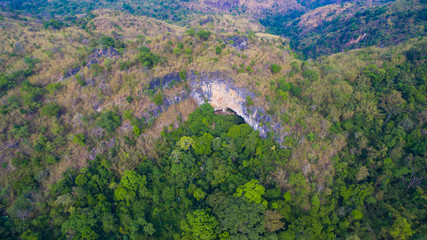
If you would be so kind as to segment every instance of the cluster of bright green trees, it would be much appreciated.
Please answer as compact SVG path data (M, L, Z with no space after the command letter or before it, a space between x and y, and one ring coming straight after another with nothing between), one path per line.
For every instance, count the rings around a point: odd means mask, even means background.
M138 239L142 238L179 239L258 239L268 235L275 236L274 232L283 228L282 216L274 205L268 203L274 199L282 199L280 191L273 184L269 184L266 173L272 170L277 164L273 159L281 159L285 161L289 154L288 150L280 149L273 141L262 139L246 124L235 125L242 121L234 116L222 116L214 115L212 106L205 104L191 114L189 120L176 130L164 133L162 139L156 144L159 157L155 159L146 159L134 169L121 172L115 170L114 158L107 154L98 156L90 165L77 172L71 170L64 173L64 178L51 186L47 203L35 204L30 195L22 194L9 210L11 219L1 224L3 236L7 238L7 225L11 224L12 238L18 231L23 239L51 237L60 238L92 239L105 238L112 239L123 238ZM38 211L35 218L27 219L21 212L26 212L31 215ZM267 191L262 182L271 189Z

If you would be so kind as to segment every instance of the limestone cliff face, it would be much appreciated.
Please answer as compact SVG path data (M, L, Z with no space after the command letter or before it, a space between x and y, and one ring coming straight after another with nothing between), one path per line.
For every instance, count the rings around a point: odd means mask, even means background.
M190 86L191 91L190 96L195 99L199 105L207 102L212 105L215 111L221 110L225 111L229 109L233 110L236 114L243 118L246 123L256 130L259 130L261 136L266 137L268 132L267 123L271 121L271 117L265 114L264 110L247 105L246 99L249 95L253 100L256 96L251 92L244 89L235 87L231 81L227 79L224 79L214 74L201 74L200 76L190 75Z
M162 106L157 106L153 105L151 110L147 109L148 110L146 118L148 120L150 116L155 117L166 110L171 104L176 104L189 97L193 98L200 105L206 102L213 106L215 111L221 110L224 111L230 109L245 120L244 121L254 129L259 131L261 137L267 137L268 133L272 133L276 140L280 143L283 141L283 137L278 134L281 128L281 124L273 124L271 116L266 113L264 109L252 106L248 106L247 101L249 95L252 100L256 98L255 94L243 88L236 87L231 79L224 77L219 73L203 73L197 74L193 72L188 72L186 81L188 82L190 88L188 93L184 92L176 96L168 96L165 100ZM159 79L153 80L147 88L154 91L160 88L170 88L174 83L182 81L176 72Z

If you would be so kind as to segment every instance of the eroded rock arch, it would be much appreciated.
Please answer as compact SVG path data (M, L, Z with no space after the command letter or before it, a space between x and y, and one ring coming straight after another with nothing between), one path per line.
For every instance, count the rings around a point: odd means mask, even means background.
M259 130L261 136L266 137L268 130L265 125L265 121L268 121L272 119L266 118L260 113L259 109L248 107L246 102L247 96L254 98L254 94L244 89L235 87L230 81L221 79L211 79L207 81L199 80L201 81L194 80L190 82L191 88L191 92L190 96L196 100L199 105L208 102L213 107L215 111L227 111L227 109L231 109L233 111L239 116L248 124L256 130Z

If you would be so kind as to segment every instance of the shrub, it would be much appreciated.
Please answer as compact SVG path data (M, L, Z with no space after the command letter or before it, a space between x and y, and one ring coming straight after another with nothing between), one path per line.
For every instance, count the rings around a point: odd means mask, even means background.
M7 98L7 102L10 106L14 108L18 108L21 107L21 100L20 96L16 95L12 95Z
M29 125L18 125L14 124L12 130L10 132L13 136L14 134L14 138L19 139L29 137L31 135L30 132Z
M123 61L125 62L119 61L119 67L120 71L123 71L131 67L132 65L133 64L129 61Z
M49 92L50 94L54 94L55 92L61 88L61 83L50 83L52 84L48 84L46 87L46 88Z
M63 22L55 19L50 19L48 22L44 23L44 28L47 29L50 27L54 29L57 29L58 30L64 27L66 25Z
M128 96L124 99L129 103L132 103L133 101L133 97L132 96Z
M155 104L160 106L161 105L162 105L164 100L164 96L162 92L158 92L153 98L153 100Z
M3 91L5 91L13 88L16 84L16 82L12 80L9 76L2 74L0 74L0 94Z
M176 55L178 55L182 54L182 49L178 47L177 47L173 49L173 53Z
M143 66L150 68L151 68L156 65L160 62L160 58L159 56L154 54L150 52L141 52L138 57L139 62L141 62Z
M80 75L76 75L76 81L79 85L83 87L84 86L86 85L86 82L84 81L82 76Z
M295 86L291 83L289 83L290 87L290 91L292 94L292 95L297 97L301 96L302 91L301 87L297 86Z
M11 163L14 167L25 166L28 164L29 160L26 158L18 157L14 157L11 159Z
M208 40L212 33L210 31L206 30L200 30L197 34L198 37L203 40Z
M187 71L183 70L179 72L179 76L181 80L185 81L186 79L186 72Z
M104 71L104 69L101 65L97 64L92 64L90 67L93 73L93 76L96 77Z
M301 70L301 68L298 62L297 61L293 61L292 63L291 61L291 66L292 70L296 72L297 73L299 73Z
M78 133L80 134L75 134L73 137L73 142L76 143L81 146L85 146L86 145L85 142L85 138L84 133Z
M148 47L144 46L139 49L139 50L141 53L144 52L146 53L151 51L150 50Z
M194 28L191 28L189 29L185 32L189 35L193 37L193 35L194 37L196 33Z
M247 96L246 98L246 102L248 106L250 106L254 104L252 98L251 100L251 96Z
M219 55L221 54L222 50L223 49L219 46L217 46L215 50L216 54Z
M133 117L133 111L131 110L124 110L123 115L124 119L126 119L131 120Z
M270 69L273 74L277 73L281 71L282 67L276 64L272 64L272 67L271 65Z
M278 82L278 89L282 90L282 91L286 92L290 91L290 87L291 88L289 83L286 82L285 79L279 79Z
M126 47L125 46L124 43L117 39L111 38L113 37L106 36L102 36L98 41L99 44L104 47L113 47L117 49Z
M23 99L23 104L24 106L35 107L40 107L40 103L38 102L41 98L44 92L44 89L38 87L31 84L31 82L27 80L26 80L22 82L20 92L21 90L21 95Z
M304 78L306 78L312 82L315 81L319 80L320 76L320 75L317 71L311 70L307 70L305 71L304 71L302 75L303 75Z
M53 117L58 117L60 115L61 111L61 106L55 103L49 103L47 104L41 108L41 112L42 116Z
M58 161L58 157L52 155L48 155L45 157L45 161L50 164L53 164L57 162Z
M105 130L109 133L110 133L114 132L117 127L121 126L121 119L119 115L111 111L105 111L107 112L103 112L99 117L97 121L97 125Z

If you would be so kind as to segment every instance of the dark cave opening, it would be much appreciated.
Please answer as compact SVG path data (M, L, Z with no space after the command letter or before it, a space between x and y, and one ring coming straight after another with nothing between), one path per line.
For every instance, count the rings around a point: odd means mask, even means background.
M235 111L229 108L227 108L226 111L221 110L217 110L213 112L218 115L228 116L234 118L235 123L238 125L246 123L242 117L238 115Z

